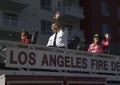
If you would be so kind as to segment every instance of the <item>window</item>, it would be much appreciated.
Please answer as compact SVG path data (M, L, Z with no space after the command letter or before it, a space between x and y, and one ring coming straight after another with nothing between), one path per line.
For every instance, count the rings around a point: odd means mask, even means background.
M109 28L108 24L103 24L103 35L106 33L112 34L110 32L110 26Z
M5 27L9 27L12 28L10 27L14 28L18 28L18 15L16 14L7 13L3 13L3 24Z
M120 7L118 7L118 17L120 20Z
M50 11L51 9L51 0L40 0L41 2L41 9L47 10Z
M101 7L102 15L107 16L111 15L109 13L109 7L107 3L103 2L102 1Z
M50 21L42 20L41 21L41 34L50 35L51 33L51 22Z
M58 10L63 10L61 11L67 10L71 11L71 10L72 5L71 7L72 3L73 2L69 1L65 2L67 1L60 2L62 1L59 1L58 4Z

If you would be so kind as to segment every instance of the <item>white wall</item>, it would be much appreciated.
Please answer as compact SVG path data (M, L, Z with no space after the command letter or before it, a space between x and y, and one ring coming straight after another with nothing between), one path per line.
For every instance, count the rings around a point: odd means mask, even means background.
M0 75L0 85L5 85L5 75Z

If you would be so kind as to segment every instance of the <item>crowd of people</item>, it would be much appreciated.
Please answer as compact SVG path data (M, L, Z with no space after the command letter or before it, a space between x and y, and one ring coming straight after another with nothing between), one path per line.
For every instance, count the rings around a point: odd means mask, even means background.
M79 36L73 36L73 39L72 37L71 41L68 42L68 33L67 28L65 28L63 24L59 21L60 12L56 12L54 18L54 22L51 26L51 29L53 33L50 37L46 46L51 47L66 48L70 49L83 50L82 48L84 47L80 45L80 40ZM101 34L100 36L97 32L96 34L94 34L92 43L90 44L88 48L88 52L95 53L109 53L110 39L110 37L108 33L105 34L104 39L101 38ZM29 35L27 31L26 30L22 30L21 35L21 42L24 43L31 43Z

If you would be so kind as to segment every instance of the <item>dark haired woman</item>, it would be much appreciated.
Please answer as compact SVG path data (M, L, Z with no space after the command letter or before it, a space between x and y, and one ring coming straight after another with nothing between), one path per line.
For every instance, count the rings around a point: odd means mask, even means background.
M21 33L21 42L23 43L27 43L25 44L30 43L30 40L29 35L27 31L23 30Z
M93 38L93 40L92 44L89 45L88 52L97 53L104 53L103 47L101 43L101 37L97 34L95 34Z

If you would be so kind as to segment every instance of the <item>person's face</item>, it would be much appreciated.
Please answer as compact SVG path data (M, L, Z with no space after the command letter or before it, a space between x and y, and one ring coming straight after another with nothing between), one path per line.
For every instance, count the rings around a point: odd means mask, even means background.
M94 42L96 45L99 41L99 38L98 37L94 37Z
M25 32L22 32L21 35L21 39L27 38L26 37Z
M56 24L52 24L51 29L53 30L51 31L55 33L56 32L58 32L59 28Z
M105 37L108 38L109 38L109 34L105 34Z

